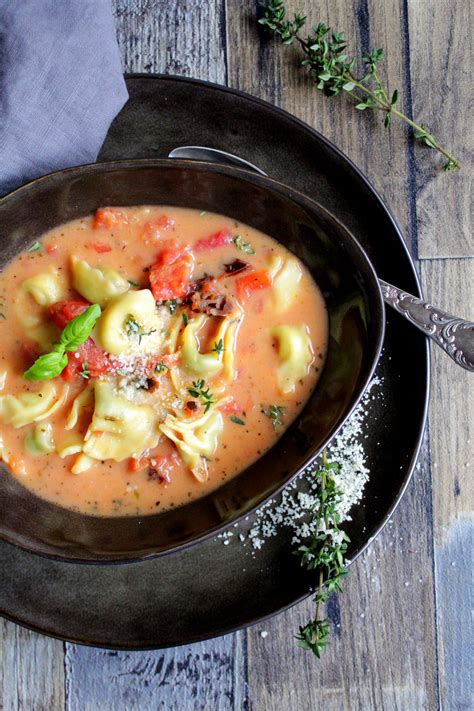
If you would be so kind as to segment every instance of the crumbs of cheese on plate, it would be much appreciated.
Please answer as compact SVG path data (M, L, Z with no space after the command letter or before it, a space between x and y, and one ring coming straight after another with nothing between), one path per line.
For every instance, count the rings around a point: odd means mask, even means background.
M318 503L317 484L313 475L319 466L319 459L305 469L303 473L287 486L278 497L268 501L253 514L250 527L247 531L241 530L234 540L238 540L244 545L250 544L254 552L258 550L264 545L266 539L276 536L280 529L287 528L293 531L292 544L298 544L316 532L314 518L309 513ZM368 412L368 403L381 394L375 395L373 390L381 385L382 379L376 376L369 385L363 398L343 428L328 447L328 460L337 462L340 466L340 471L334 476L342 495L336 507L342 522L351 519L350 510L361 498L370 473L366 465L366 457L364 449L364 428ZM234 536L233 530L226 530L217 537L228 546ZM235 529L240 524L234 524Z

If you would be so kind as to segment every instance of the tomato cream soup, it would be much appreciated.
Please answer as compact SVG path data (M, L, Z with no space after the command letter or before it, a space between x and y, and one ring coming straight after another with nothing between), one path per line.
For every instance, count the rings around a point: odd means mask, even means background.
M55 228L11 261L0 276L0 457L17 480L40 497L73 510L98 516L143 515L156 513L203 496L243 470L273 445L300 411L314 387L324 361L327 344L327 315L322 295L303 264L281 244L258 231L224 216L190 209L156 206L99 209L96 214Z

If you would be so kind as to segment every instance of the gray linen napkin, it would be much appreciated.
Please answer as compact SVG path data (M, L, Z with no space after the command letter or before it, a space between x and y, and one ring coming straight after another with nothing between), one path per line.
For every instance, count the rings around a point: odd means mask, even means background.
M121 67L111 9L110 0L0 0L0 196L33 178L61 168L95 161L110 124L128 98Z

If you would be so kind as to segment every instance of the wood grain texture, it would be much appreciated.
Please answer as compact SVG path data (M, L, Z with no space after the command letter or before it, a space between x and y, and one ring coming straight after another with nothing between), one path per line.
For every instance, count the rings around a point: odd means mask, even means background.
M432 161L423 148L416 149L416 208L419 236L419 253L421 257L438 257L469 256L473 250L472 224L474 131L473 126L472 44L474 20L473 3L469 0L446 2L412 1L408 2L410 42L410 69L414 115L427 124L438 138L461 162L462 166L459 172L440 175L439 162Z
M114 14L118 40L123 60L123 64L125 72L154 72L189 76L225 84L226 78L225 47L225 20L223 0L208 2L197 2L193 0L113 0Z
M440 695L444 709L471 709L474 705L474 684L472 672L472 626L471 613L474 601L472 581L474 532L474 498L472 485L474 440L474 377L450 361L439 349L433 348L433 385L430 412L430 444L432 461L433 487L434 554L437 608ZM433 301L442 300L448 310L474 320L474 258L469 259L431 260L422 262L422 280ZM458 289L452 289L453 284L461 285Z
M0 710L5 711L27 710L32 711L61 711L64 707L64 689L65 685L64 664L64 646L62 642L34 633L0 618Z
M253 0L227 0L228 50L228 76L230 85L269 100L294 114L318 130L331 140L362 169L389 205L413 250L416 255L416 225L414 219L414 202L412 198L411 144L406 141L405 126L395 122L391 130L385 129L375 113L355 111L352 100L345 96L329 99L316 89L304 69L299 66L300 53L296 47L287 47L269 37L263 28L257 28L255 16L257 3ZM384 47L387 57L381 68L381 77L391 89L400 88L406 110L410 109L410 95L405 86L408 75L408 44L406 32L406 15L403 0L381 3L377 0L355 0L351 2L337 2L309 3L302 0L291 0L285 3L289 13L300 10L308 14L308 26L323 21L334 29L344 32L349 44L348 54L360 57L361 52L376 47Z
M320 661L298 649L294 641L294 634L299 625L307 621L313 610L310 601L301 604L280 616L248 631L249 697L253 708L263 711L276 711L280 709L310 709L314 711L350 711L357 708L366 711L420 711L437 708L437 668L435 635L434 589L432 571L431 513L429 503L430 479L427 444L407 494L391 521L369 549L352 565L342 593L331 601L328 611L332 624L330 645ZM264 640L261 636L262 629L269 633Z
M66 657L67 687L66 711L95 711L101 709L119 711L141 711L147 709L173 711L240 711L247 706L245 686L242 682L243 658L243 633L237 633L209 642L157 652L115 652L68 645Z

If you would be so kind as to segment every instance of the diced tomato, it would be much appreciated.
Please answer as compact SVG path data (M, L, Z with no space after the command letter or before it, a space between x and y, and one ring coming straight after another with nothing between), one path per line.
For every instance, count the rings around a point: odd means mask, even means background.
M227 229L223 229L207 237L201 239L196 242L193 247L193 250L197 252L209 249L214 249L233 242L233 238L231 232Z
M145 457L133 458L133 457L128 460L127 470L132 473L136 473L146 468L149 464L149 458Z
M252 292L271 286L272 283L271 276L267 270L260 270L258 271L254 271L236 279L236 285L237 293L239 298L245 298L250 296Z
M104 208L99 208L96 212L92 224L93 229L111 229L115 227L120 227L128 224L128 217L122 210L111 207Z
M170 300L184 297L188 294L191 274L193 266L193 257L191 253L172 243L164 249L159 256L157 262L150 269L149 276L151 289L155 300Z
M84 300L63 300L55 303L49 306L48 309L49 316L52 322L60 328L64 328L72 319L81 314L90 306L90 303Z
M55 243L51 243L46 246L45 250L47 254L52 254L56 252L59 248L59 246Z
M99 242L94 242L96 243L88 243L86 246L91 249L93 249L98 253L104 253L112 251L112 247L111 245Z
M61 374L62 378L68 382L72 380L76 377L82 377L81 375L84 371L83 364L86 364L86 369L90 378L96 378L106 374L111 371L111 365L109 360L105 353L95 344L92 338L88 338L83 345L81 345L77 351L68 353L68 364Z

